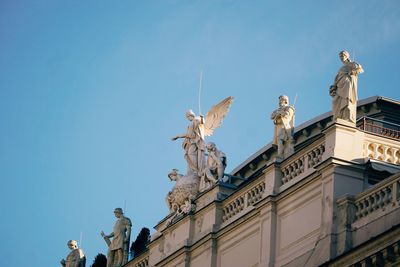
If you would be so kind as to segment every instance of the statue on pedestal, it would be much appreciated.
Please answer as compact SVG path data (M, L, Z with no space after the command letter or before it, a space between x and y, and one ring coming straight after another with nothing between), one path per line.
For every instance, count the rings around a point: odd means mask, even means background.
M77 241L73 240L68 240L67 245L71 251L68 255L66 259L62 259L60 262L63 267L85 267L86 262L86 258L83 251L77 246Z
M274 133L273 144L277 146L277 158L282 159L288 156L294 152L294 141L293 137L294 125L295 111L294 107L289 105L289 98L282 94L279 98L279 107L271 113L271 118L275 126Z
M120 267L125 264L128 260L129 246L131 230L132 225L131 220L123 215L123 210L120 208L116 208L114 211L115 216L117 219L114 226L112 234L107 235L101 230L101 234L108 246L107 267ZM113 237L112 241L109 240Z
M227 164L226 155L222 151L218 150L214 142L209 142L206 147L208 152L205 170L200 183L200 193L208 189L219 180L223 178L225 169Z
M332 105L333 121L336 121L338 119L342 119L356 124L357 94L357 86L358 74L362 73L364 72L362 66L359 64L350 60L350 54L346 51L342 51L339 53L339 57L343 64L343 65L339 70L335 78L334 84L330 88L329 93L332 98Z

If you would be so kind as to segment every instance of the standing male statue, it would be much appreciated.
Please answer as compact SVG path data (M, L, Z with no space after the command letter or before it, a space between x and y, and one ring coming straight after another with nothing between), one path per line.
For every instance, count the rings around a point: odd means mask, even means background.
M339 70L335 78L334 84L330 88L329 93L333 100L332 105L333 121L339 118L345 120L355 123L356 121L357 95L357 86L358 74L363 73L363 69L360 64L351 61L348 51L341 51L339 54L339 59L343 62L343 66Z
M85 267L86 259L84 252L80 249L79 249L77 245L77 241L73 240L68 240L67 245L71 251L68 255L66 259L62 259L60 262L63 267Z
M114 211L115 216L117 219L114 226L112 234L106 235L101 230L101 235L105 240L108 246L107 267L119 267L126 263L128 260L129 245L131 230L132 225L131 220L123 215L123 210L120 208L116 208ZM111 242L109 238L113 238Z
M294 151L294 141L293 136L295 111L294 107L289 105L289 98L282 94L279 98L279 107L271 113L271 118L275 125L273 143L275 146L276 144L278 149L277 153L277 157L281 159L293 153Z
M178 135L170 139L174 141L182 137L184 140L182 145L184 150L184 157L188 164L188 173L193 174L200 175L204 168L205 149L204 134L204 120L203 116L195 116L195 113L191 110L186 111L186 118L191 122L187 129L186 134Z

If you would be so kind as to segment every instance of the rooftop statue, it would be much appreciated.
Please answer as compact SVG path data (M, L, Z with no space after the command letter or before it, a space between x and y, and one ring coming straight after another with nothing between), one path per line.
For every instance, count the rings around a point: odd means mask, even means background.
M61 263L62 266L67 267L85 267L86 262L86 258L83 251L77 247L77 241L73 240L69 240L66 245L70 248L71 252L68 254L66 259L62 259L60 263Z
M294 152L294 141L293 137L294 125L295 111L294 107L289 105L289 98L282 94L279 98L279 107L271 113L271 118L275 126L274 132L273 143L275 145L277 145L277 158L282 159L288 156Z
M129 245L130 239L131 229L132 225L131 220L123 215L123 211L121 208L117 208L113 211L117 220L114 225L113 232L106 236L102 230L101 234L108 246L107 267L120 267L125 264L128 260ZM113 237L112 241L109 240Z
M205 118L201 115L197 117L191 109L186 112L186 117L190 122L190 123L185 134L178 135L172 138L173 141L180 138L184 139L183 143L184 157L187 162L187 175L196 175L199 177L203 174L205 165L205 136L211 136L216 128L217 128L221 125L224 118L228 112L234 97L227 97L208 111Z
M358 74L363 73L363 69L360 64L357 63L350 60L349 52L345 51L340 51L339 56L340 60L343 62L343 66L339 70L335 78L334 84L330 88L329 93L332 98L332 105L333 121L335 121L339 118L345 120L355 123L356 121L357 95L357 86Z
M176 181L174 188L169 192L166 198L166 201L171 213L175 213L175 216L171 218L171 222L177 215L195 210L195 205L193 202L199 191L200 178L205 176L206 172L210 173L209 169L207 168L208 164L205 159L205 136L211 136L216 128L217 128L221 125L224 118L228 112L234 97L227 97L208 111L205 117L196 115L191 109L186 112L186 117L190 122L186 133L170 138L174 141L180 138L184 139L182 144L184 152L184 157L187 162L187 170L185 175L179 174L177 169L174 169L168 176L171 181Z
M205 170L200 183L200 189L199 187L200 192L204 191L208 189L219 180L223 178L225 169L227 164L226 155L222 151L218 150L214 142L209 142L206 147L208 152Z

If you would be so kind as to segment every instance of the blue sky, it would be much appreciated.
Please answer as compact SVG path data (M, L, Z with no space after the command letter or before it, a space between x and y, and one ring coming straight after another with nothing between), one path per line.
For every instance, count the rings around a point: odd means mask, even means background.
M184 114L189 107L197 112L199 75L203 70L202 112L231 94L236 98L222 126L209 139L228 155L228 172L271 140L274 128L268 116L276 107L279 94L287 94L292 100L297 93L296 123L300 124L330 109L331 102L328 90L340 65L338 52L346 48L366 71L359 78L359 98L380 95L400 100L400 3L396 1L125 1L49 1L0 0L0 180L0 202L2 235L0 267L28 266L56 266L68 252L66 241L79 238L83 232L82 248L86 251L89 266L98 252L106 253L106 245L100 236L99 231L111 232L114 221L113 208L126 206L126 214L134 223L131 239L135 239L142 226L151 228L167 214L164 198L173 185L166 175L173 167L186 171L180 142L171 142L169 137L185 132L187 124Z

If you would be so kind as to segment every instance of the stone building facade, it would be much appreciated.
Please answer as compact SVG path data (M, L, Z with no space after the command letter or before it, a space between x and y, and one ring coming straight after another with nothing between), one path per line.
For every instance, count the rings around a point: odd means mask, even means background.
M331 113L323 114L295 128L295 153L283 160L276 160L276 148L271 143L265 146L232 171L226 184L221 182L198 196L196 200L196 211L172 221L167 216L155 226L156 232L153 236L147 251L127 263L127 267L163 266L196 267L229 267L284 266L288 267L307 266L400 266L400 125L400 102L382 97L372 97L358 102L356 125L340 120L333 123Z

